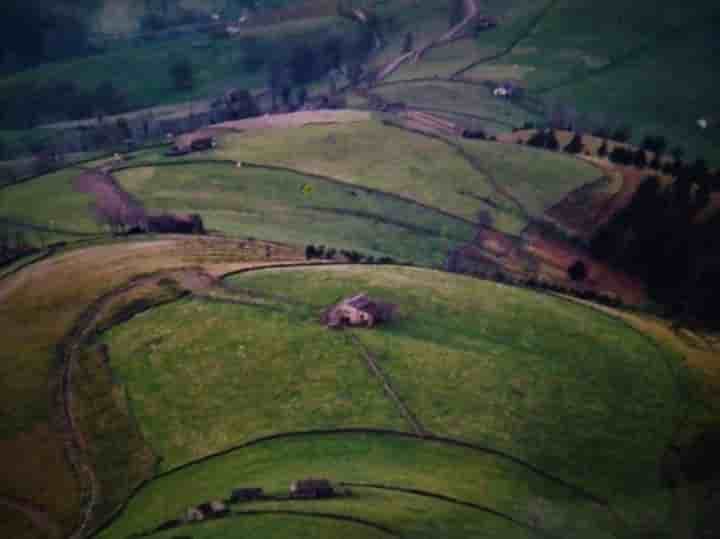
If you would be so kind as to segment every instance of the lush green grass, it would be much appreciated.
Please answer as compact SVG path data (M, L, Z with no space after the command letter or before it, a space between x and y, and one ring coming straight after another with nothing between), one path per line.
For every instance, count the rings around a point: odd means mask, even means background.
M473 168L468 161L447 143L373 122L344 126L322 127L316 126L251 134L230 135L222 139L220 147L216 152L217 156L271 164L280 164L306 172L322 174L350 183L358 184L407 197L466 219L474 220L479 210L486 210L495 215L497 227L506 232L519 232L526 223L521 217L497 210L478 199L485 197L505 206L509 204L507 198L495 191L487 175ZM465 141L461 144L477 159L479 166L500 184L514 194L537 215L559 200L564 193L598 177L598 171L589 165L561 155L540 155L531 149L489 143Z
M127 386L136 416L149 443L162 458L162 467L166 469L260 436L284 431L349 426L401 428L405 426L402 418L369 372L360 353L340 335L327 332L316 320L318 313L308 312L301 319L292 313L276 312L260 306L232 305L187 301L154 310L112 330L108 336L113 368Z
M178 538L178 533L191 532L194 539L235 539L239 537L264 537L302 539L381 539L389 537L386 533L363 525L323 518L288 515L248 515L235 518L205 523L182 531L176 529L152 535L157 539L169 539Z
M248 244L245 250L217 239L176 238L171 240L118 243L68 251L30 266L0 283L0 322L3 328L3 345L0 351L0 404L3 420L0 424L0 458L11 465L2 467L2 494L19 499L29 499L46 510L68 533L77 522L81 502L77 483L65 455L63 439L52 423L58 410L55 395L59 382L57 346L92 302L135 276L165 269L203 265L208 254L214 255L210 262L218 265L268 261L263 244ZM113 442L128 445L128 436L118 435ZM111 429L112 425L106 422L104 428ZM289 250L276 248L280 252Z
M383 255L424 264L441 265L450 247L471 237L472 231L468 224L406 202L290 172L245 168L238 169L226 164L198 164L192 165L132 169L118 173L117 178L126 189L136 195L150 208L174 211L189 211L201 213L208 228L235 235L255 237L304 245L309 243L322 244L340 249L355 249L375 255Z
M603 172L587 163L563 154L537 150L530 147L508 144L501 144L478 140L463 140L461 143L464 149L477 159L478 165L491 174L497 183L507 190L519 201L531 216L538 218L574 190L601 177Z
M278 439L236 451L157 479L130 501L127 510L114 525L100 535L102 539L126 537L131 533L151 529L163 521L179 516L185 508L209 499L227 498L232 488L240 486L262 486L269 494L285 494L292 480L307 477L326 477L334 481L373 483L424 490L492 508L522 522L534 522L545 531L558 536L593 537L610 537L613 530L622 531L605 510L574 494L567 488L545 479L518 465L491 455L441 443L396 437L359 434L345 434ZM459 506L445 501L402 493L354 487L353 497L315 502L252 503L235 506L237 510L253 509L315 511L357 516L400 531L403 536L460 538L469 536L514 538L536 537L534 533L500 518L472 508Z
M471 114L484 118L491 118L508 125L507 131L513 126L520 127L524 122L537 120L534 116L529 115L526 111L514 105L509 101L494 97L490 89L480 85L439 81L430 82L413 82L387 85L378 87L376 92L389 101L402 101L408 106Z
M701 130L694 124L698 118L711 115L718 105L714 74L718 71L718 60L711 43L720 11L716 3L703 0L681 3L670 1L641 0L628 5L615 0L601 4L587 1L560 0L551 8L532 34L510 55L502 59L502 63L534 68L526 77L530 90L547 98L576 106L582 112L603 115L609 120L632 124L637 141L645 134L658 132L667 135L672 145L682 145L693 155L701 153L714 160L718 159L719 129Z
M102 82L109 81L124 94L129 110L157 105L188 101L193 98L211 97L230 87L257 88L264 86L267 76L267 64L254 72L248 70L243 63L250 53L246 38L217 41L209 41L205 47L194 47L199 37L193 36L166 41L144 43L138 46L127 46L99 55L40 66L3 79L0 83L0 92L9 94L30 84L64 81L73 81L82 89L93 90ZM288 59L293 49L301 43L317 47L332 35L341 38L348 46L358 40L359 32L357 25L336 16L294 21L287 21L280 24L246 31L241 37L256 39L254 47L259 48L254 54L269 62L273 60ZM174 86L168 70L179 58L187 58L193 66L195 86L192 90L178 90Z
M400 304L400 319L384 329L357 334L379 357L400 393L424 425L432 431L470 439L512 452L554 473L615 499L634 498L650 505L662 489L659 480L660 461L683 410L683 397L676 384L684 380L678 357L612 319L555 298L465 278L439 279L436 273L411 269L355 269L264 272L236 277L235 284L300 297L316 306L332 303L335 298L362 290Z
M31 181L7 187L0 191L0 215L19 221L43 226L52 229L64 229L78 232L95 233L100 231L99 226L93 221L90 209L91 197L73 190L73 181L81 173L78 169L68 168Z

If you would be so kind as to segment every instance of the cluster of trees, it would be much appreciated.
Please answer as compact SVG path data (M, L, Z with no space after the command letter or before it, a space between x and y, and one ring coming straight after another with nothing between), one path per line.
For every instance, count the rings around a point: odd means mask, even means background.
M631 203L591 240L592 253L644 281L654 299L666 307L669 315L720 326L720 213L701 221L701 215L710 202L711 186L708 175L701 162L691 166L683 166L678 169L678 175L671 186L663 188L657 176L649 176L643 181Z
M25 0L21 2L15 1L5 2L3 6L3 15L0 19L0 33L3 43L0 49L0 73L7 74L31 67L43 63L91 53L97 51L90 45L88 25L71 9L62 9L62 2L48 2L44 0ZM94 2L87 0L75 3L84 4L89 8Z
M81 119L89 117L116 114L127 110L127 98L111 81L104 81L93 89L85 89L70 81L60 80L46 83L24 83L5 88L0 96L0 126L5 129L28 129L44 123Z
M268 86L270 90L274 110L280 102L287 107L301 107L307 97L306 85L332 72L340 72L344 67L351 82L356 83L362 75L361 61L373 47L372 33L363 27L353 39L343 39L338 36L329 36L317 45L301 43L291 49L288 55L273 59L268 67ZM255 56L252 48L244 61L257 69L265 63L265 56L261 57Z
M0 220L0 265L9 263L21 256L33 252L35 249L22 228L10 224L4 221Z
M334 248L327 248L323 245L317 245L310 244L306 246L305 255L307 260L316 259L335 260L338 254L342 256L348 261L352 263L379 264L394 264L395 260L389 256L377 257L363 254L355 250L343 250L338 251Z

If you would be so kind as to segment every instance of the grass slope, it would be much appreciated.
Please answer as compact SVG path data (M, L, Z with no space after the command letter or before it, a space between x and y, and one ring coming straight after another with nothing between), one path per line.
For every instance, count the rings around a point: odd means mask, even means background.
M519 48L496 62L505 65L518 65L527 70L526 80L530 91L549 99L572 104L582 111L633 125L638 141L644 134L658 132L667 135L671 143L686 147L691 154L701 153L713 160L718 160L718 128L701 131L695 123L698 118L710 115L717 106L714 75L718 62L713 43L712 33L720 14L717 4L703 0L679 3L668 0L657 1L643 0L628 6L616 0L600 4L588 1L560 0L555 3ZM474 76L481 76L483 68L478 68Z
M426 491L489 507L523 523L535 521L540 529L557 537L564 534L595 538L611 537L617 526L604 510L572 493L566 488L544 479L521 467L493 456L442 443L397 437L359 434L289 437L265 442L218 457L155 480L132 499L125 512L115 523L100 535L100 539L113 539L153 528L165 520L175 518L187 507L208 499L226 498L233 487L245 485L261 486L270 494L284 495L293 479L314 476L327 477L335 481L382 484ZM483 536L515 538L538 537L542 535L485 512L440 500L402 493L365 488L353 487L353 497L335 500L298 502L254 503L235 506L236 510L279 510L314 511L354 516L386 526L406 536L419 538ZM221 526L232 530L234 519ZM277 537L292 536L286 530ZM181 535L185 530L179 529L174 532Z
M18 499L30 499L45 510L68 532L77 522L80 503L78 486L66 459L63 441L52 422L54 414L58 412L54 398L54 390L59 382L57 346L83 312L100 296L125 283L134 276L164 269L203 265L217 269L227 266L231 269L255 261L268 262L263 244L251 244L245 249L223 244L223 240L184 238L167 238L160 241L124 242L69 251L37 263L3 280L0 284L0 322L5 331L0 357L0 408L3 418L0 428L0 457L12 466L2 466L1 494ZM277 254L291 259L295 251L275 247ZM123 435L118 438L126 445L129 439ZM99 415L90 419L108 418ZM12 530L6 536L15 537Z
M163 459L162 468L167 469L257 437L283 431L350 426L404 428L403 419L369 373L361 354L340 335L329 333L309 313L302 319L292 312L278 312L259 306L211 304L195 301L185 301L157 309L113 330L107 337L114 371L127 385L134 412L149 443Z
M224 137L216 154L220 157L287 166L304 172L325 175L350 183L382 190L415 200L468 220L474 220L479 210L484 209L496 214L496 226L506 232L519 232L526 223L514 215L499 212L477 199L482 196L506 204L507 200L495 192L488 176L474 169L470 163L444 142L368 121L347 126L313 127L251 134L235 134ZM596 178L599 174L592 167L562 156L542 157L543 166L537 171L527 163L539 159L535 151L488 143L468 143L464 145L483 166L487 163L487 174L502 176L497 179L511 190L518 185L520 194L535 208L556 202L561 190L572 189ZM543 200L536 201L537 192L547 192ZM563 180L553 186L557 178Z
M662 456L684 411L684 396L677 384L683 383L684 373L676 355L661 348L616 321L547 296L468 279L438 280L435 273L409 269L356 269L262 273L237 277L235 284L297 297L318 307L360 289L399 303L402 314L397 322L381 330L358 334L361 340L378 355L401 396L425 426L433 432L449 434L503 448L561 476L615 499L633 515L636 508L627 501L634 498L636 504L662 507L663 486L658 477Z
M255 237L304 245L309 243L322 244L340 249L355 249L378 256L383 255L424 264L438 266L442 264L449 248L472 237L471 225L436 212L428 211L413 204L290 172L245 168L238 169L226 164L193 164L184 166L152 167L127 170L116 175L123 187L141 199L147 207L165 210L198 212L202 215L207 227L228 234Z

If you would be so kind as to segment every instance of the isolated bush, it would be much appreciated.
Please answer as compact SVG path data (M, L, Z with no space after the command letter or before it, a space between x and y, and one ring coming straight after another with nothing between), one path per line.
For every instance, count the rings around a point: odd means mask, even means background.
M620 126L613 131L611 138L619 142L625 142L629 141L631 137L632 131L631 127L628 125Z
M572 154L577 154L581 153L583 149L582 136L579 134L575 134L572 139L564 148L564 152Z
M586 279L588 272L585 263L580 260L576 260L568 269L568 274L571 280L578 282L580 282Z
M193 89L194 83L194 76L192 64L190 62L186 57L173 63L169 69L169 73L172 80L174 88L181 91Z
M625 165L629 165L633 163L633 152L625 148L617 146L613 149L609 156L609 158L612 162Z

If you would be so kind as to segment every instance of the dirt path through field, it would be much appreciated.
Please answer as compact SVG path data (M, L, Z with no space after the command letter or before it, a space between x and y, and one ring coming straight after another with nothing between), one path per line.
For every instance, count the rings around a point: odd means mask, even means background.
M465 15L461 21L447 32L438 38L432 40L427 44L422 47L403 54L392 61L382 68L377 74L373 82L380 82L389 76L405 63L409 61L417 62L421 60L423 55L431 49L451 42L463 34L479 13L479 9L476 0L464 0L464 7Z

